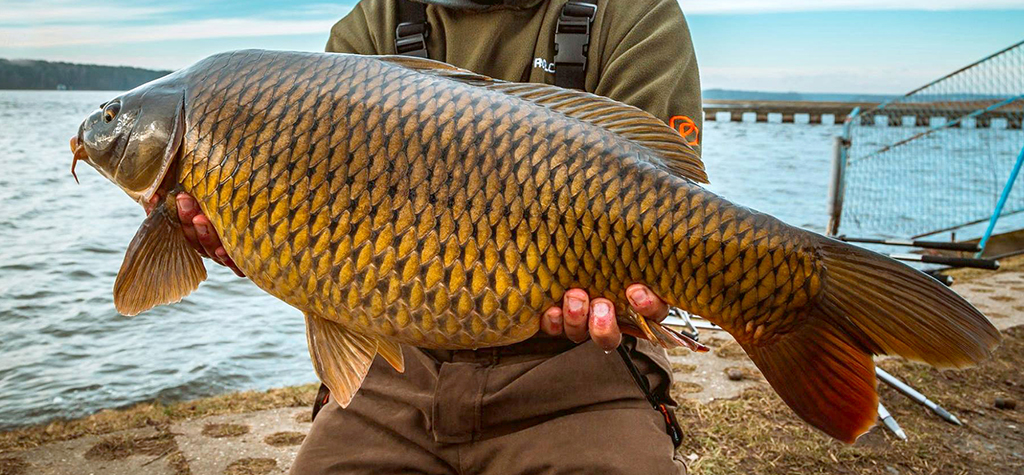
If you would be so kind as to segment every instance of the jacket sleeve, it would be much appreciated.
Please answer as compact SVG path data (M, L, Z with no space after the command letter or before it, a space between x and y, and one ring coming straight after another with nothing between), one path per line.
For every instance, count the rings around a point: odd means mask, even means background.
M326 45L325 51L331 53L342 53L371 55L380 54L381 49L379 44L380 39L375 34L380 27L371 28L371 25L380 25L383 19L379 13L378 5L374 5L372 0L364 0L355 5L350 13L336 23L331 29L330 36Z
M702 138L703 114L699 76L696 58L687 23L676 0L656 0L642 12L639 19L631 22L626 19L606 18L610 26L606 29L607 39L602 56L598 82L593 92L645 110L677 129L699 153Z

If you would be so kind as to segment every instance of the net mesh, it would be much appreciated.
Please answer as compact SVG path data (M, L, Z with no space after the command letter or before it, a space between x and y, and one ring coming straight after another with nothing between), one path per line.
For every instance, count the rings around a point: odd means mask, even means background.
M1021 125L1024 114L1024 41L906 95L855 117L850 130L851 145L847 155L842 225L844 234L893 237L925 236L988 220L1010 175L1013 166L1024 145L1024 132ZM1024 174L1020 174L1001 216L1024 212Z

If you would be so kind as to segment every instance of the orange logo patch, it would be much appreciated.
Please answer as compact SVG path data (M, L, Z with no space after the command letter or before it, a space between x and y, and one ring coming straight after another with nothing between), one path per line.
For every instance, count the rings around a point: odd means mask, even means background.
M677 130L680 135L687 141L688 145L695 146L699 145L700 134L700 130L692 119L686 116L678 115L672 117L669 123L670 127Z

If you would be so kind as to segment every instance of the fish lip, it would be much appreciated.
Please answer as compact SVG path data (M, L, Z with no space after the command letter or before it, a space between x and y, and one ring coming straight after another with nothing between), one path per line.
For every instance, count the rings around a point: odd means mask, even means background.
M82 135L84 124L80 127L78 133L70 139L70 147L73 153L73 159L71 167L71 173L77 184L80 183L77 177L76 170L77 161L86 161L89 157L84 145Z

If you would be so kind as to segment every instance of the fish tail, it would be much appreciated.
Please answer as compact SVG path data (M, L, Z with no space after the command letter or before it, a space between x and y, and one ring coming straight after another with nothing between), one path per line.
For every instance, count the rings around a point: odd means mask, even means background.
M801 323L788 333L759 342L749 339L741 344L778 394L801 418L835 438L851 443L872 427L877 419L877 398L873 354L898 355L941 368L962 368L971 366L988 357L1000 340L999 332L982 313L950 289L929 276L890 258L844 243L819 236L817 246L824 268L823 291L796 317Z

